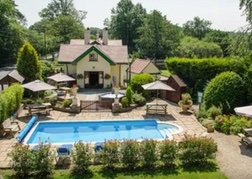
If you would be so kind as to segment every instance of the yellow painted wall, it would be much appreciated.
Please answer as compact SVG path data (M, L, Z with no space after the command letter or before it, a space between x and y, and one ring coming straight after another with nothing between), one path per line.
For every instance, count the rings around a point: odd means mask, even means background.
M150 73L151 74L160 73L159 69L152 63L150 63L143 71L143 73Z

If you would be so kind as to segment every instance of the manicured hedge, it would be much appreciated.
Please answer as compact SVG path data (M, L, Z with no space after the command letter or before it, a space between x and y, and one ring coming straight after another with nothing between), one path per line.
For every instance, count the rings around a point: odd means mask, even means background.
M204 92L204 97L203 95L205 109L209 109L210 107L214 105L214 106L222 108L223 113L228 113L233 112L234 108L238 106L242 106L244 103L245 94L244 83L241 77L237 74L233 72L223 72L211 80L207 86Z
M202 91L207 83L209 81L217 75L221 73L222 72L229 71L233 71L242 76L246 68L242 60L238 59L222 58L212 58L200 59L178 58L167 58L166 60L166 64L169 71L179 76L189 87L193 87L195 90L199 90Z
M133 92L140 94L142 93L145 98L148 98L149 96L149 92L151 91L144 91L144 88L143 90L142 85L153 82L154 80L154 78L149 74L136 74L138 75L134 75L131 81L131 85Z
M11 116L11 114L15 112L19 107L21 103L23 96L24 89L23 88L20 84L14 84L12 85L0 93L0 123L4 121L6 119Z

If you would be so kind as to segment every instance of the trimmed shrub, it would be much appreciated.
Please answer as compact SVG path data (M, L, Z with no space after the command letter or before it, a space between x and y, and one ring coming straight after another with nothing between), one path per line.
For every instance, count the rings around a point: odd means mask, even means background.
M161 141L158 148L159 148L160 155L160 159L165 166L168 166L174 164L175 161L177 157L178 146L176 141L170 140L164 139L166 140Z
M233 58L234 59L226 58L210 58L200 59L178 58L167 58L166 61L166 65L169 71L174 74L178 75L189 87L193 87L195 91L203 91L208 81L209 81L216 76L216 75L226 71L232 71L242 76L244 72L246 69L246 67L241 59L237 59Z
M128 100L128 105L132 104L132 100L133 102L132 98L133 92L131 88L131 86L128 86L126 90L126 96Z
M103 146L103 150L101 151L102 161L103 166L107 168L114 168L117 163L118 165L119 161L119 153L120 155L119 150L120 142L115 140L108 140L110 141L105 141Z
M129 106L129 102L127 97L123 97L121 100L122 107L128 107Z
M136 167L138 164L140 160L139 157L139 142L138 142L135 140L124 140L121 144L121 151L120 149L121 157L121 162L124 167L131 168L131 169Z
M68 99L66 99L62 102L62 106L66 108L66 107L70 107L71 103L72 105L72 100Z
M52 175L54 166L53 162L54 160L54 158L50 151L50 149L51 145L49 144L40 143L38 149L34 151L33 150L34 158L34 165L35 175L40 178L48 178Z
M217 151L217 145L212 138L202 137L189 136L185 136L185 138L179 143L179 147L180 153L179 158L182 162L184 164L201 164L205 162L207 162L207 160L212 158L214 153Z
M74 144L74 146L75 150L73 150L71 156L72 154L73 160L73 165L72 172L75 174L84 174L88 171L89 167L92 163L92 161L91 161L93 157L92 151L89 149L91 149L90 144L86 143L85 145L82 141L80 141Z
M244 101L244 84L242 79L240 76L233 72L223 72L210 81L205 90L204 95L204 103L205 109L209 109L212 105L219 107L223 109L223 113L228 113L233 112L233 109L237 106L242 106Z
M222 113L222 111L220 107L217 108L217 107L213 105L213 106L210 107L207 111L208 117L210 117L214 120L216 116L223 114Z
M154 80L154 78L149 74L136 74L138 75L134 75L131 81L132 90L135 92L139 93L143 93L144 90L141 85L142 85L153 82Z
M134 103L140 106L142 106L146 104L146 99L140 94L135 94L137 93L133 94L133 99Z
M34 164L34 155L30 149L29 150L29 145L24 145L21 143L16 143L12 150L8 155L11 159L11 167L14 171L17 178L29 178L31 175L33 170Z
M13 114L19 107L21 103L23 96L24 89L23 88L20 84L14 84L12 85L0 93L0 123L2 122Z
M155 164L158 158L157 149L156 151L157 147L157 141L150 139L151 140L147 139L143 141L142 141L140 145L140 152L141 158L141 162L144 167L151 167L155 166Z

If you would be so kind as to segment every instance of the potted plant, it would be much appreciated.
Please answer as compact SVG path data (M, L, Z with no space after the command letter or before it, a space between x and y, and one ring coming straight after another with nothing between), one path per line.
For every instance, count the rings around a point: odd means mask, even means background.
M77 77L77 79L83 79L84 78L83 74L78 74Z
M192 105L193 104L192 99L189 93L183 93L181 96L182 100L179 101L178 104L182 109L184 111L186 111L190 109Z
M109 79L112 77L110 75L106 73L104 76L104 79L108 80Z

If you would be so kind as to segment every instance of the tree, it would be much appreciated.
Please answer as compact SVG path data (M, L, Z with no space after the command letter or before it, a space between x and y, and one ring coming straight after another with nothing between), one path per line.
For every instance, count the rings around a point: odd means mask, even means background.
M168 21L167 21L166 17L162 15L159 11L155 10L154 11L147 15L144 21L144 24L138 30L139 34L139 38L137 40L136 38L137 45L139 48L139 52L141 57L153 59L163 59L167 57L172 56L176 47L179 45L179 41L181 37L181 35L179 27L172 24Z
M23 42L22 35L23 31L23 27L19 24L21 21L25 21L24 17L16 8L15 2L12 0L1 0L0 3L0 55L0 66L9 63L15 63L16 61L16 57L18 49L19 49Z
M48 6L42 10L39 14L43 19L47 19L52 20L56 18L57 16L62 15L70 16L80 23L82 23L82 20L84 20L86 16L87 12L85 11L78 11L74 6L73 0L52 0L52 2L48 4Z
M25 82L30 82L37 79L41 79L41 65L36 51L30 43L26 42L20 49L18 53L17 65L17 69L20 74L25 78Z
M209 21L202 19L198 18L200 17L196 17L191 21L187 21L183 26L183 31L185 35L195 37L200 39L204 38L206 34L210 31L210 28L212 23Z
M226 57L230 55L229 50L228 50L230 45L231 45L232 40L231 39L231 33L218 30L211 30L210 32L206 34L203 40L204 41L209 42L213 42L217 44L221 47L223 54L224 57Z
M251 25L252 19L252 1L250 0L240 0L240 4L239 5L240 9L243 9L244 14L247 16L246 19Z
M121 39L122 39L123 46L124 45L128 45L129 51L130 53L136 50L134 39L138 38L139 35L137 29L143 24L143 20L146 14L146 10L143 8L141 4L138 4L134 5L131 0L121 0L117 5L117 7L112 9L111 12L111 20L106 20L105 24L109 25L110 34L112 38Z

